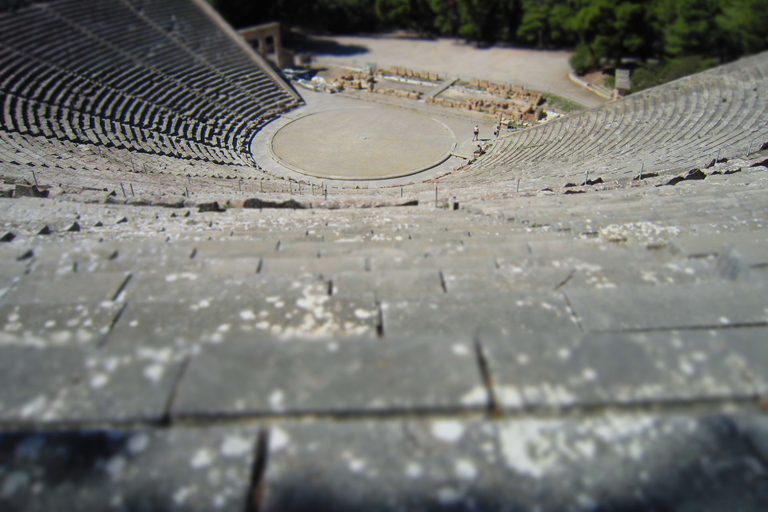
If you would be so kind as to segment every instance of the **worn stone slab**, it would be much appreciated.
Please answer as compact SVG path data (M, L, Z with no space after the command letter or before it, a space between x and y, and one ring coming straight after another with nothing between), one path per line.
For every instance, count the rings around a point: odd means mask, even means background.
M359 413L391 413L407 411L436 411L486 407L488 402L472 341L466 338L442 339L429 338L328 340L309 343L291 339L280 343L266 343L258 338L240 336L230 338L218 346L208 347L193 359L183 380L172 412L177 416L260 415L309 413L345 415Z
M38 423L55 420L64 409L62 395L86 373L85 362L88 352L87 348L79 345L50 346L9 344L0 346L0 421L15 423Z
M584 329L588 331L608 331L685 328L696 327L716 327L761 324L768 322L768 287L757 285L740 285L725 282L697 285L663 286L605 289L572 289L565 292Z
M768 239L755 239L753 240L727 245L732 245L736 252L751 266L768 266Z
M571 268L543 267L506 267L490 272L474 271L470 269L466 270L447 270L442 273L448 293L469 293L493 291L522 291L526 290L537 291L554 290L566 283L573 272Z
M704 284L720 279L715 270L715 261L703 259L701 260L684 260L667 262L647 261L626 261L622 264L610 265L603 263L574 263L572 276L563 289L584 288L597 288L595 289L622 287L681 285L691 285Z
M179 428L166 430L143 429L131 430L98 429L77 431L35 432L0 432L0 501L5 512L38 512L57 510L207 511L216 510L242 512L251 506L251 483L258 431L251 428Z
M716 234L690 234L681 236L675 239L672 244L673 251L689 258L693 258L719 254L724 245L734 246L739 250L742 246L749 247L755 244L762 244L768 237L768 231L764 230L759 230L743 232L729 232L724 230Z
M213 257L218 258L241 257L260 258L276 251L279 243L279 237L275 234L266 229L260 239L238 240L206 241L186 242L177 244L186 247L192 247L196 258L201 259Z
M740 366L747 377L756 389L758 394L762 396L768 396L768 374L766 370L768 366L768 328L764 327L756 327L754 328L742 328L724 331L721 335L724 346L730 353L729 359L736 365Z
M376 271L370 272L345 272L337 275L332 279L333 295L350 295L373 292L378 300L420 295L439 294L444 292L440 274L437 270L417 270L405 270L380 272Z
M376 271L395 270L418 269L433 269L437 270L456 269L464 269L471 268L490 271L497 268L495 260L492 255L479 256L473 255L466 256L460 255L439 255L435 256L429 253L425 253L404 258L397 257L392 259L383 257L375 257L371 258L371 269Z
M8 345L29 346L44 348L50 346L88 345L96 346L104 339L124 304L107 301L93 303L84 303L18 304L6 304L0 307L0 346Z
M88 272L57 275L30 275L21 277L18 283L4 299L5 303L64 303L110 301L115 300L131 275L123 272Z
M379 318L378 309L370 293L352 297L333 297L328 295L326 287L308 285L298 293L276 291L274 295L251 296L247 301L234 297L220 301L205 299L189 301L159 302L133 302L127 307L109 337L108 346L114 340L146 339L172 343L179 347L195 349L201 345L222 343L228 336L242 334L260 340L279 340L294 337L310 340L338 337L375 337Z
M125 289L124 298L128 301L157 302L188 301L203 301L214 302L228 300L250 301L265 296L300 297L310 290L312 294L328 294L329 286L327 282L312 276L275 276L240 274L221 275L209 268L191 267L187 270L140 273L133 275Z
M268 257L263 259L261 267L259 271L266 275L287 276L315 275L313 276L328 278L345 271L353 270L362 271L366 270L366 262L364 258L353 256L326 258L306 257L308 258L276 258Z
M741 399L753 397L756 392L754 381L745 376L743 358L730 347L730 332L696 330L640 333L590 333L579 336L560 336L548 334L503 337L483 336L481 340L493 384L494 395L499 406L509 409L532 407L582 407L627 404L657 404L668 402L701 401L719 399Z
M119 335L116 339L110 338L104 348L89 352L85 358L82 378L58 394L57 400L62 406L54 412L49 412L49 417L61 421L92 422L160 422L166 420L169 405L191 350L180 341L172 342L163 339L145 338L128 339Z
M197 271L212 276L247 276L256 274L261 263L261 259L256 257L235 257L219 258L209 257L200 260L196 259L189 270L193 272Z
M526 292L489 292L485 293L459 293L383 301L382 306L384 332L385 336L405 337L427 332L433 335L472 336L487 329L499 329L507 333L545 330L549 332L578 332L579 328L562 294Z
M765 426L754 416L651 417L646 415L601 415L582 419L525 419L490 422L439 419L403 422L279 423L270 429L268 465L260 510L286 512L368 510L386 511L405 510L512 510L524 512L555 510L582 512L601 510L704 510L722 512L735 509L753 512L761 511L768 496L764 461L756 457L752 445L765 439Z
M34 258L31 271L36 274L64 274L76 272L85 272L100 271L117 272L126 271L130 268L125 264L120 265L116 260L120 252L118 249L120 245L116 243L99 243L89 240L78 243L69 241L37 246L33 248Z

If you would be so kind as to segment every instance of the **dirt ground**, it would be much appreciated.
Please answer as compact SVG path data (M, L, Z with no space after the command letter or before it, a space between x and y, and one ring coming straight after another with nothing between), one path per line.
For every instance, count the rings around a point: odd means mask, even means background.
M459 39L420 39L396 35L315 37L314 45L310 50L314 57L313 66L349 66L362 67L372 63L379 67L402 66L418 70L431 71L465 79L477 78L516 84L539 91L553 93L588 107L598 106L607 101L572 82L568 79L570 51L543 51L502 47L478 48Z

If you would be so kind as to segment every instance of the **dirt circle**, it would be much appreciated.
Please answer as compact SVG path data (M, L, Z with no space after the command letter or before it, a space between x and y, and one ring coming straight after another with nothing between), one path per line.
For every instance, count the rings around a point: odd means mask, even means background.
M455 146L455 135L449 127L428 114L400 108L361 107L330 110L309 114L288 123L274 133L269 142L268 148L272 157L282 165L295 171L315 177L351 180L367 180L393 178L413 174L436 166L448 159Z

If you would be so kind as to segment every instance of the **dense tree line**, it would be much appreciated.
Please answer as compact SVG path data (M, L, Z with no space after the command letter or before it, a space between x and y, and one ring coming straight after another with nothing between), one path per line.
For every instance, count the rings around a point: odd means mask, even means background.
M573 63L578 72L593 69L604 63L615 63L625 57L634 57L642 61L653 58L665 61L685 59L696 56L723 61L768 49L768 0L405 0L275 0L264 2L256 0L210 0L235 27L275 20L291 25L334 33L357 33L389 28L406 28L428 35L458 36L480 43L502 42L541 48L577 48Z

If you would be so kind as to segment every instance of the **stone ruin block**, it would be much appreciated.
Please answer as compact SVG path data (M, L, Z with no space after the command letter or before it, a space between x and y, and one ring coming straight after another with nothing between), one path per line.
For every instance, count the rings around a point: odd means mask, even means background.
M439 79L437 74L435 73L429 73L429 80L435 82L439 81L437 80Z
M486 80L481 80L479 83L480 87L483 88L487 89L489 86L489 82Z

